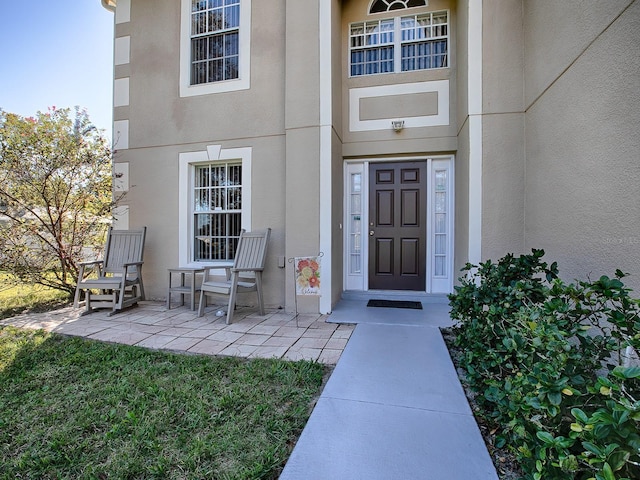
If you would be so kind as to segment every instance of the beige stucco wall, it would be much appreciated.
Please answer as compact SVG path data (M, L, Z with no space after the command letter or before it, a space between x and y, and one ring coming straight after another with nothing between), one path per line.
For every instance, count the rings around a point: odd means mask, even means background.
M179 97L180 51L180 0L131 0L131 22L116 24L115 37L131 36L130 64L115 66L115 78L130 77L130 105L114 108L114 120L130 120L129 148L117 151L113 161L129 163L130 190L121 202L130 207L129 226L148 225L144 273L147 296L154 299L166 298L167 268L178 266L179 213L178 208L178 169L180 153L206 150L207 145L220 145L224 148L251 147L252 203L251 227L257 229L271 226L272 232L265 274L265 300L269 306L285 306L284 289L286 270L278 267L279 258L286 256L286 177L284 173L287 144L285 132L285 16L285 0L262 0L252 2L251 61L251 89L222 94ZM294 108L286 112L294 118L299 110Z
M482 56L483 65L482 74L482 107L483 111L482 132L483 163L482 176L482 259L499 258L509 252L521 252L524 244L524 182L525 168L524 145L524 114L523 107L524 85L523 78L524 54L522 28L522 0L484 0L482 6L483 23Z
M588 2L579 1L560 2L525 1L526 145L525 248L545 248L549 260L557 260L562 274L567 279L612 275L616 268L632 273L627 283L640 293L640 163L640 55L640 3L636 1Z

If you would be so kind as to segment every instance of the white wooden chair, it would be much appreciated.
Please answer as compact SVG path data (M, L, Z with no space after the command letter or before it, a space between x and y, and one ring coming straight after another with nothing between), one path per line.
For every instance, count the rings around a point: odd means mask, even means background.
M269 228L263 231L249 232L242 230L237 248L233 266L228 268L227 281L217 281L210 278L210 270L217 267L206 267L205 271L200 296L198 316L203 316L207 295L225 295L229 297L227 311L226 323L231 325L235 308L238 293L242 293L256 291L257 293L260 315L264 315L264 302L262 288L262 273L265 267L266 253L271 230Z
M143 253L146 233L146 227L135 230L119 230L109 229L104 254L102 260L81 263L74 300L74 306L78 307L84 302L86 309L84 314L90 313L97 308L111 308L110 316L125 308L131 306L145 298L142 276ZM80 299L84 291L84 300Z

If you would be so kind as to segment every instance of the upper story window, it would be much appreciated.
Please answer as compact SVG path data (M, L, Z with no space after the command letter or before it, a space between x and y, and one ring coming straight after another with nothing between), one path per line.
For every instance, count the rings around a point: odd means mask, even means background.
M388 12L387 11L397 10L416 7L421 7L428 6L428 0L377 0L372 3L369 14Z
M449 24L447 11L443 11L350 24L350 75L354 76L411 71L448 67ZM392 10L395 3L388 1L387 6ZM374 3L372 10L378 4ZM402 4L411 2L397 2Z
M238 78L240 10L240 0L192 0L191 27L191 84L195 85L205 83L222 81Z
M181 48L180 55L180 96L189 96L232 91L250 88L250 52L251 0L181 0L182 4Z

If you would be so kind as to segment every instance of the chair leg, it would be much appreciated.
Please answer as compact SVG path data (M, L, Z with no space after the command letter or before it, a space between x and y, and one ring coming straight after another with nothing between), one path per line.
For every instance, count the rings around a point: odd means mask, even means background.
M232 321L236 303L237 291L238 281L239 279L237 273L232 273L231 287L230 291L226 322L227 325L231 325Z
M201 290L200 295L198 311L198 317L202 317L204 313L204 309L206 305L206 294L205 292Z
M263 316L265 315L264 302L262 288L262 282L261 273L263 272L256 272L255 275L257 295L258 296L259 310L260 315Z

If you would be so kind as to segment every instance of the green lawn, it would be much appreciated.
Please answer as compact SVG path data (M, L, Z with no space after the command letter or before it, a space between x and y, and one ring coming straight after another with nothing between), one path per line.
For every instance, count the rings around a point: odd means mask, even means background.
M7 327L0 328L0 479L30 478L47 479L137 479L156 478L179 479L276 479L308 417L313 399L319 394L326 369L319 363L275 360L249 360L173 354Z
M10 275L0 272L0 319L7 318L23 312L23 311L44 310L50 309L55 306L61 305L69 301L69 295L65 292L60 291L38 285L34 286L16 283Z

